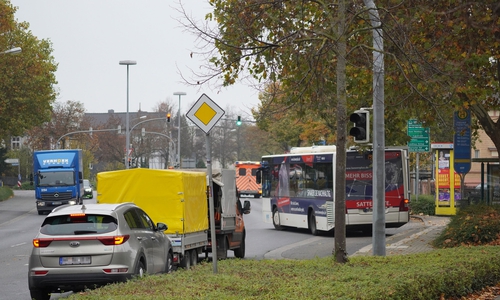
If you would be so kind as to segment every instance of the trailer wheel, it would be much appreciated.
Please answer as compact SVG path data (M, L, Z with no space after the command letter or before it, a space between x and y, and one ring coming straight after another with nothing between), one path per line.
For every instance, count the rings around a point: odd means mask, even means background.
M187 270L189 270L191 266L191 255L190 251L186 251L181 261L181 267Z
M198 261L198 253L196 249L192 249L194 250L191 250L191 264L192 266L196 266Z
M283 230L283 228L280 223L280 218L279 214L278 209L279 208L275 207L274 206L272 215L273 217L273 224L276 230Z
M242 240L240 244L240 247L234 250L234 253L235 257L240 258L244 258L245 256L245 235L244 235Z
M316 220L314 210L312 210L309 212L308 221L309 229L312 235L316 236L318 235L318 231L316 225Z

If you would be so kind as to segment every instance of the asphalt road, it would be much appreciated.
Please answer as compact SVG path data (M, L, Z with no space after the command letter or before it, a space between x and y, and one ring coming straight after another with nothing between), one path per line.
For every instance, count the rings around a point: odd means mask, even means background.
M30 299L27 276L28 274L28 261L32 246L32 241L45 217L44 215L38 215L35 205L34 191L15 191L15 197L6 201L0 202L0 270L0 300L23 299ZM95 199L86 199L83 203L90 203L95 202ZM57 299L64 295L55 295L50 299Z

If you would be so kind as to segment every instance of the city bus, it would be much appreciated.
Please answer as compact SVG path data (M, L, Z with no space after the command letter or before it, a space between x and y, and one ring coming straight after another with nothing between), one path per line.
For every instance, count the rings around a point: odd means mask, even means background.
M272 223L277 230L281 230L286 227L304 228L309 230L313 235L317 235L320 231L329 231L333 229L335 224L335 200L336 146L326 146L300 147L291 149L289 154L263 156L260 171L256 179L262 183L262 206L264 222ZM373 155L371 151L347 150L346 161L346 228L372 233L373 209L372 195L373 191L372 176ZM386 228L397 228L409 222L409 180L408 150L403 148L385 150L385 214Z
M261 166L261 162L251 161L235 161L236 177L236 184L238 191L241 196L251 196L255 198L260 198L262 193L261 184L256 183L256 174L258 170Z

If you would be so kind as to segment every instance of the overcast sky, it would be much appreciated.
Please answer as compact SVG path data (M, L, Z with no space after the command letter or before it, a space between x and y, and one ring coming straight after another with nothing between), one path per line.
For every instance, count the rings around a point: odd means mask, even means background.
M181 96L181 113L185 114L203 92L222 108L250 118L250 109L258 104L258 93L253 89L239 83L233 87L215 90L213 86L207 86L200 89L183 84L179 71L189 77L192 77L190 69L198 69L202 63L190 57L190 53L195 50L196 37L183 29L176 19L183 17L174 8L179 6L176 0L11 0L12 5L19 8L15 15L18 22L25 21L29 23L31 32L40 39L49 39L53 44L53 54L58 65L57 76L59 96L57 101L62 102L69 100L82 102L89 113L106 112L110 109L125 113L127 104L127 67L119 64L120 60L135 60L137 65L129 67L129 108L131 112L139 110L152 111L157 103L170 99L177 106L179 97L172 94L178 91L186 92L187 96ZM204 16L210 10L206 0L183 0L184 9L197 20L203 20Z

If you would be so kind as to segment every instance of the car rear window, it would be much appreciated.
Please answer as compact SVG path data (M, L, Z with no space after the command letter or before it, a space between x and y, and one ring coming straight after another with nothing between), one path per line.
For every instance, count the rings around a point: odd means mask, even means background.
M112 232L117 229L117 223L114 217L109 215L87 214L78 213L80 214L64 215L47 217L44 221L41 227L40 232L47 235L74 235L97 234Z

